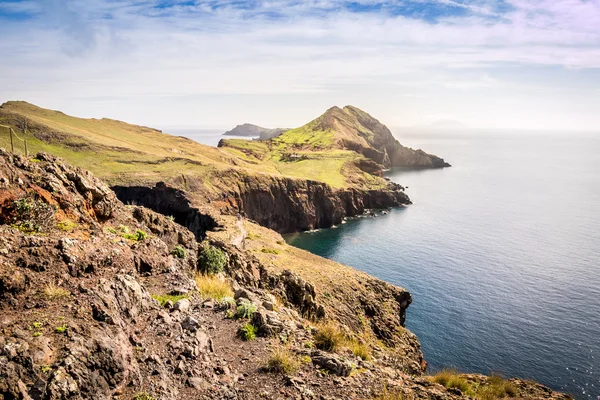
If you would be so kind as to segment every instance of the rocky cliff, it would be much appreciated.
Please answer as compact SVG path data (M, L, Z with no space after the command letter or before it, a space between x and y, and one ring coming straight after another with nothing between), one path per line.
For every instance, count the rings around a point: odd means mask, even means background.
M178 216L164 215L136 205L123 205L105 184L86 171L70 166L60 159L41 153L33 159L0 152L0 399L130 398L138 400L195 398L208 399L313 399L387 399L393 396L428 399L467 399L464 395L497 388L499 381L480 376L465 376L462 390L423 376L425 365L417 338L402 326L412 297L406 290L286 245L275 232L246 221L247 245L238 248L229 242L237 219L225 216L214 216L213 223L202 225L202 235L195 234L176 222L198 221L200 212L182 201L169 202L163 212L179 212ZM569 398L532 383L500 380L515 396L523 398Z

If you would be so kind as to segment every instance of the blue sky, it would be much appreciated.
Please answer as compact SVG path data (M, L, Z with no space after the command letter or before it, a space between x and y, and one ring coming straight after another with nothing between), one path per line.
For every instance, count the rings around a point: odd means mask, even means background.
M269 126L296 126L314 117L331 106L353 104L368 111L388 125L405 126L428 124L440 119L456 119L474 127L545 129L600 129L600 0L304 0L206 0L0 0L0 101L20 99L73 114L94 117L111 117L152 126L227 127L247 121Z

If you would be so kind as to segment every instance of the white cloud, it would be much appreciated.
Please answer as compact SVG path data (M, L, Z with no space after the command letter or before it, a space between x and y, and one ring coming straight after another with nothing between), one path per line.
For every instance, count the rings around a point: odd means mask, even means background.
M406 121L416 122L426 107L444 107L443 102L426 102L433 96L456 105L464 103L464 111L453 116L475 126L488 122L483 109L471 114L469 101L479 102L477 93L506 97L509 92L530 86L521 76L527 70L559 69L552 82L543 83L553 93L560 93L570 79L597 78L600 65L600 1L508 0L509 10L500 13L495 1L475 1L464 4L451 0L438 0L448 6L468 9L469 16L445 16L435 23L400 15L391 15L389 9L376 13L352 13L342 7L342 0L318 1L271 0L261 2L257 9L243 10L226 1L198 2L193 7L179 6L164 10L148 7L156 2L81 0L68 1L46 0L39 3L25 2L24 7L42 14L28 21L9 22L0 26L0 34L11 39L1 42L0 87L4 98L22 98L69 111L97 115L96 111L146 124L231 125L247 115L232 107L247 106L247 94L262 98L263 107L256 112L274 124L289 126L315 114L322 103L349 103L355 99L390 112L378 118L396 125L403 122L391 106L382 105L386 99L402 108L418 98L420 104L409 104L415 115L400 115ZM538 116L528 119L519 111L518 121L531 126L548 124ZM531 89L520 94L534 102L549 102ZM598 80L581 89L584 97L597 92ZM161 111L177 106L181 110L159 114L150 111L162 101ZM600 122L595 116L579 120L589 125ZM591 70L589 78L574 75L579 70ZM264 14L276 11L284 15L276 19ZM211 96L216 99L208 108L205 103ZM512 112L508 101L503 112ZM223 95L232 103L228 108ZM376 1L360 2L366 6ZM311 96L320 101L306 101ZM571 121L565 116L564 126Z

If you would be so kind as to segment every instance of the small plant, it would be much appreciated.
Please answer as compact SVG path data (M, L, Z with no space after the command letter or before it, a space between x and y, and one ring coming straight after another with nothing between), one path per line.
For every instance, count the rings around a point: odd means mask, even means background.
M129 228L127 226L123 225L119 225L118 229L119 231L120 232L125 234L129 233Z
M229 309L234 308L235 308L236 304L236 302L234 298L230 296L225 296L227 297L222 297L219 301L222 307Z
M229 319L233 319L235 316L235 314L232 310L228 310L226 313L226 318Z
M226 281L216 276L208 275L198 274L195 279L199 292L200 296L204 299L210 298L218 300L222 300L224 298L233 297L233 292L229 283Z
M127 239L134 241L141 241L145 240L148 236L146 232L138 229L135 233L132 234L128 233L123 233L122 236Z
M73 230L77 227L77 223L74 222L68 219L64 219L66 220L61 221L56 224L57 228L63 231L68 232L72 231Z
M263 248L262 247L261 252L268 254L273 254L277 255L281 253L281 251L276 249L270 248Z
M474 393L473 394L472 388L468 380L459 375L455 370L444 369L432 377L431 380L444 386L449 389L453 388L455 389L459 389L462 393L473 397Z
M136 394L135 394L132 400L155 400L155 398L146 392L140 392Z
M61 333L66 333L67 329L68 331L68 326L66 325L61 325L63 326L59 326L55 327L55 332L58 333L63 334Z
M371 353L369 347L365 344L361 343L357 341L353 341L349 342L349 347L355 356L360 357L361 359L365 361L369 361L371 357Z
M248 323L240 327L238 331L238 336L239 334L240 338L246 341L250 341L255 339L257 334L257 328L253 325L249 323Z
M45 374L52 372L52 367L48 365L41 365L40 368L41 372Z
M177 245L171 252L172 255L178 258L182 259L186 258L187 254L186 250L181 246L179 245Z
M171 215L170 215L166 217L168 218L167 219L172 222L175 222L175 217Z
M254 240L262 238L261 237L261 235L257 234L249 233L246 237L246 239L250 240Z
M241 319L244 318L249 318L257 311L257 307L254 303L244 301L239 304L237 308L236 317Z
M51 283L51 284L46 285L43 292L45 297L51 300L55 300L67 297L70 295L70 292L66 290Z
M188 298L188 295L178 295L156 294L151 296L154 299L163 307L170 301L173 303L175 303L180 300L186 298Z
M198 268L202 273L207 274L214 274L219 273L223 271L227 263L227 259L226 255L224 251L206 242L201 245L199 249L198 262Z
M111 227L107 227L106 229L109 233L113 234L117 234L118 233L116 229Z
M322 325L317 328L317 332L314 336L314 344L318 349L326 351L333 352L339 348L345 341L345 337L338 326L331 322Z
M43 335L43 332L41 331L36 331L33 333L33 337L38 337Z
M296 359L289 349L282 347L276 347L273 351L267 362L265 369L270 372L277 373L281 373L290 374L296 371L299 365L298 361Z

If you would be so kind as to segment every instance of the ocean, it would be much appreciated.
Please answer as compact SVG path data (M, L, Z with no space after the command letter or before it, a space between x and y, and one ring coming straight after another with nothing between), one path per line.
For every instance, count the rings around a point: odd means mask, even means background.
M467 372L501 373L505 376L534 379L554 389L570 393L579 399L600 399L600 137L591 134L503 132L475 132L468 134L422 133L400 137L403 144L441 156L454 166L439 170L392 170L387 174L390 179L405 186L414 204L377 217L350 220L338 228L286 236L289 243L327 258L352 266L410 291L414 300L407 313L407 327L418 336L431 373L447 367Z
M414 300L407 313L407 327L418 336L431 373L447 367L466 372L493 373L536 380L554 389L570 393L578 399L600 399L600 135L568 133L494 132L470 132L466 134L422 131L411 135L394 132L403 144L441 156L454 166L438 170L392 170L387 174L390 179L405 186L414 204L373 218L352 219L337 228L285 236L288 243L325 257L354 267L410 291ZM179 133L202 143L216 146L219 136L217 131L183 131Z

